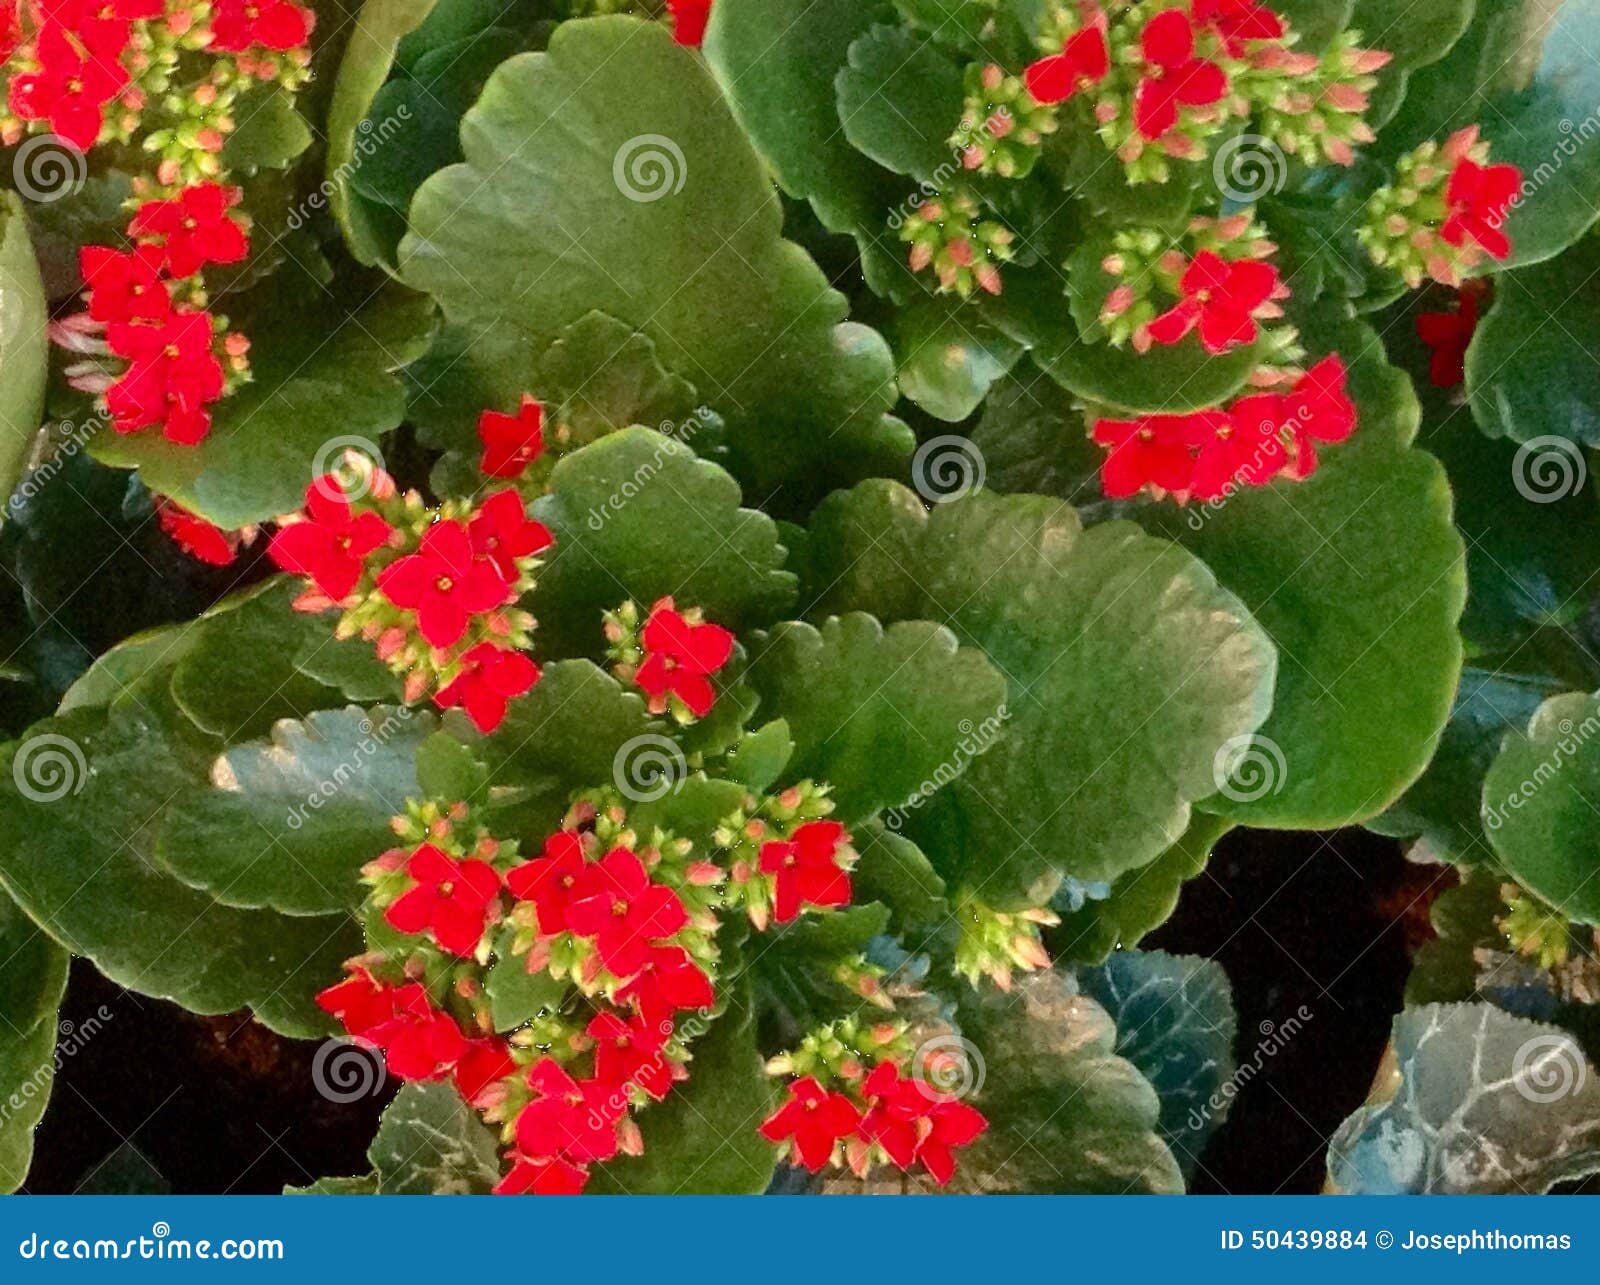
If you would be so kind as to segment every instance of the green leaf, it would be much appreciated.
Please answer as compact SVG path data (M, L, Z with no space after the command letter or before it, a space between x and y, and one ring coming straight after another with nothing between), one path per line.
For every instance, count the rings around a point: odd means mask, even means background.
M1186 1177L1192 1174L1209 1138L1224 1119L1231 1098L1218 1102L1216 1094L1233 1075L1237 1019L1227 976L1217 962L1191 956L1173 956L1161 951L1122 951L1101 966L1078 974L1083 991L1105 1008L1117 1027L1115 1051L1134 1065L1148 1079L1161 1101L1159 1133L1172 1151Z
M684 443L649 429L633 428L608 436L559 461L551 476L551 494L534 504L533 515L548 524L555 538L529 605L540 622L539 644L559 655L601 655L605 647L601 614L629 597L646 609L661 596L676 596L680 607L700 606L711 620L737 631L776 620L793 605L796 578L782 567L786 555L771 517L740 506L740 488L722 468L697 458Z
M14 1192L25 1180L32 1154L33 1132L48 1102L53 1081L58 1009L66 985L69 956L0 891L0 1100L9 1108L0 1114L0 1195Z
M989 1129L963 1153L952 1187L963 1191L1071 1194L1179 1193L1182 1177L1171 1153L1159 1136L1161 1104L1156 1092L1134 1065L1115 1053L1116 1029L1103 1008L1077 991L1069 976L1047 971L1031 975L1006 994L987 989L960 1008L965 1063L973 1083L982 1083L970 1100L989 1119Z
M830 783L841 820L854 821L933 789L942 764L948 774L960 770L962 740L983 720L1004 717L1006 683L977 648L960 649L955 635L941 626L922 621L896 623L886 628L864 612L827 619L820 628L788 621L755 641L748 679L762 697L762 708L786 719L797 748L788 770L792 775Z
M856 829L852 834L859 859L852 875L854 898L861 903L882 902L889 909L891 931L907 937L907 945L914 945L915 934L929 933L953 922L944 884L925 854L908 838L876 820ZM901 824L897 815L891 819Z
M670 789L658 797L648 797L628 804L628 824L647 841L655 828L689 840L703 853L711 848L713 833L725 819L745 805L747 794L746 787L738 781L707 778L702 772L676 780Z
M253 91L245 96L234 109L238 127L227 139L223 153L223 162L231 169L252 173L263 168L284 169L311 146L312 138L311 128L296 109L291 94L277 89Z
M1529 890L1579 923L1600 924L1600 856L1594 842L1594 810L1600 802L1600 730L1600 697L1570 692L1544 701L1530 720L1525 731L1512 730L1484 780L1481 817L1491 843L1505 869Z
M330 205L352 254L360 262L371 266L382 262L393 240L382 224L382 211L351 191L350 179L355 167L358 129L388 77L400 39L423 24L436 0L366 0L352 25L350 37L339 66L324 131L327 138L325 176L331 188Z
M959 171L959 163L949 141L960 121L964 97L962 67L932 43L898 26L878 25L856 39L849 48L847 65L840 70L836 79L838 112L845 136L856 149L888 169L938 187Z
M726 770L730 777L755 792L765 792L781 778L796 748L787 721L781 718L770 721L757 730L744 734L728 755Z
M1082 506L1102 499L1099 475L1106 453L1089 437L1089 424L1083 413L1060 395L1059 387L1030 362L993 386L984 404L981 417L968 436L984 461L986 485L997 492L1049 494Z
M501 955L489 970L484 987L491 1003L491 1016L496 1032L508 1032L537 1016L542 1010L554 1007L568 990L568 982L555 980L547 970L528 973L523 956Z
M1600 446L1600 341L1591 322L1600 308L1600 246L1591 238L1555 260L1496 276L1494 302L1477 329L1467 360L1467 384L1473 417L1486 434L1519 442L1539 441L1547 449L1518 455L1512 466L1523 497L1538 505L1583 492L1586 467L1578 449L1561 450L1552 438ZM1586 496L1584 507L1593 510L1592 498Z
M1409 1008L1431 1003L1455 1002L1475 998L1483 967L1479 951L1506 949L1508 942L1497 921L1508 913L1501 891L1503 879L1497 870L1464 870L1460 884L1441 893L1430 906L1430 919L1435 936L1417 949L1405 990L1405 1003Z
M302 721L278 721L269 741L253 741L228 750L211 767L211 786L182 791L171 803L158 846L158 858L184 882L209 892L221 905L273 909L298 916L357 909L366 892L359 880L360 868L393 845L392 818L404 814L407 798L420 796L415 767L416 751L434 727L431 715L382 706L370 709L322 710Z
M1317 51L1322 49L1341 31L1352 24L1349 19L1356 0L1275 0L1272 8L1287 20L1300 38L1296 47Z
M685 1024L703 1031L691 1043L690 1079L675 1087L662 1103L649 1106L637 1119L647 1140L643 1156L618 1158L595 1166L588 1191L606 1194L657 1195L680 1194L758 1194L765 1191L775 1167L775 1150L756 1130L778 1102L776 1084L767 1076L755 1041L753 1009L747 987L737 987L726 1012L714 1020L692 1014Z
M942 297L918 299L896 313L891 340L899 362L898 379L901 393L936 418L950 422L962 421L975 411L995 381L1007 374L1022 356L1023 347L983 322L979 311Z
M1351 371L1350 390L1360 412L1360 425L1350 441L1322 449L1318 471L1308 481L1241 490L1221 505L1201 507L1181 519L1170 507L1146 511L1153 522L1192 549L1253 610L1282 657L1273 711L1254 743L1237 749L1237 762L1262 774L1226 784L1228 763L1219 758L1219 793L1205 808L1251 826L1324 829L1369 819L1389 805L1423 772L1445 724L1461 670L1462 650L1456 627L1466 594L1462 542L1451 523L1450 491L1436 459L1410 446L1418 415L1407 377L1384 363L1371 330L1357 322L1304 327L1313 354L1337 349Z
M494 1131L483 1123L449 1083L427 1084L405 1084L385 1111L367 1156L374 1168L377 1195L486 1195L502 1176Z
M565 328L597 308L652 339L663 367L688 380L726 421L732 471L751 492L796 506L844 481L897 467L911 446L907 429L885 415L894 400L888 347L871 330L843 323L847 306L804 252L781 237L781 209L769 182L697 55L674 45L664 25L608 16L562 23L545 54L520 55L501 65L462 124L466 162L433 175L417 193L400 259L405 280L436 295L451 323L472 325L494 346L483 364L499 390L523 388L533 358Z
M1369 123L1376 129L1392 116L1405 92L1411 71L1441 60L1468 29L1478 0L1415 0L1404 12L1381 0L1358 0L1347 25L1361 33L1363 47L1385 50L1393 55L1389 64L1378 72L1378 83L1371 95L1374 104L1367 114Z
M436 732L426 737L417 749L415 757L415 770L417 789L422 797L452 801L478 798L488 787L488 770L472 750L447 732Z
M862 951L871 939L887 931L890 918L889 908L881 903L869 902L857 895L855 905L822 913L810 913L774 932L770 942L756 962L757 967L783 970L804 961L833 961Z
M632 425L651 427L689 439L702 427L695 421L697 392L692 384L662 368L651 338L596 310L567 327L541 358L537 386L542 396L556 400L562 421L580 442Z
M221 744L196 730L149 682L136 694L108 711L83 708L35 726L19 741L0 749L0 794L10 819L0 840L0 881L35 921L117 984L208 1014L251 1007L262 1022L286 1035L307 1036L326 1034L329 1021L313 1004L313 994L339 975L342 961L361 950L360 935L349 916L294 918L269 912L233 910L177 881L154 855L168 800L203 779Z
M13 193L7 193L0 214L0 493L9 496L19 477L42 418L48 362L47 306L20 199Z
M379 1194L379 1180L376 1173L353 1177L324 1177L304 1187L285 1186L283 1194L290 1196L371 1196Z
M1124 872L1113 881L1105 898L1085 900L1078 910L1063 915L1062 923L1048 934L1053 959L1088 964L1102 964L1118 949L1130 949L1172 916L1184 885L1204 871L1214 845L1233 828L1233 823L1218 817L1196 812L1184 834L1171 847L1147 864Z
M345 444L376 456L378 438L401 423L406 399L394 372L418 355L432 327L432 305L426 298L392 286L350 317L341 317L330 293L314 299L309 284L297 294L285 283L279 300L249 322L253 381L215 406L212 432L199 446L176 445L153 430L132 434L101 433L91 441L90 452L105 464L139 468L146 485L229 530L300 508L318 462L325 470Z
M1071 506L1044 497L974 494L926 512L912 492L889 483L867 483L822 505L811 526L806 598L813 614L869 608L888 620L926 619L947 625L965 645L981 647L1009 682L1004 737L906 821L905 829L948 881L969 881L998 903L1048 899L1050 888L1033 885L1057 873L1102 880L1150 862L1184 833L1194 802L1214 791L1213 762L1222 745L1259 727L1270 706L1276 664L1272 646L1241 604L1193 556L1122 521L1085 529Z
M1352 1194L1539 1194L1558 1183L1600 1171L1600 1083L1574 1036L1557 1028L1514 1017L1485 1003L1410 1007L1395 1019L1391 1047L1394 1068L1381 1079L1373 1100L1349 1116L1330 1142L1328 1167L1330 1188Z

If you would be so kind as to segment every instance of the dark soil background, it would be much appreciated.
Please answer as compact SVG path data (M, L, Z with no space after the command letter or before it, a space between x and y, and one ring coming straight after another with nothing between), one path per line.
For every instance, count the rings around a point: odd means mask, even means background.
M1313 1193L1322 1186L1325 1140L1367 1093L1405 984L1411 949L1427 936L1427 905L1450 876L1403 861L1397 844L1355 829L1324 835L1236 831L1220 844L1207 872L1187 886L1177 915L1144 945L1219 959L1232 982L1239 1015L1238 1060L1251 1061L1263 1034L1299 1015L1300 1026L1244 1088L1201 1160L1192 1189L1205 1193ZM365 1172L364 1153L389 1092L345 1104L329 1103L312 1085L315 1042L285 1041L244 1017L202 1018L114 987L81 960L74 965L62 1021L102 1023L60 1070L26 1190L37 1193L171 1189L186 1193L271 1193L324 1176Z

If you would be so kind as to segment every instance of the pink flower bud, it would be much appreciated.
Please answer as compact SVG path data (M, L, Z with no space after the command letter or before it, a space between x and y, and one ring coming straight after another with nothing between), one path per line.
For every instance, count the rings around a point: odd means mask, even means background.
M997 64L992 63L985 66L981 74L981 84L987 90L993 90L999 87L1004 78L1004 70Z
M1336 82L1326 87L1323 96L1323 101L1340 111L1353 112L1364 112L1369 104L1368 95L1351 85L1343 82Z
M909 268L914 272L919 272L925 269L932 261L934 252L931 246L926 243L919 242L912 245L908 260Z
M990 295L999 296L1002 292L1002 281L999 271L993 263L985 262L974 269L974 276L979 286Z
M1122 285L1113 290L1107 298L1100 314L1102 321L1109 321L1125 313L1136 301L1135 291L1129 285Z

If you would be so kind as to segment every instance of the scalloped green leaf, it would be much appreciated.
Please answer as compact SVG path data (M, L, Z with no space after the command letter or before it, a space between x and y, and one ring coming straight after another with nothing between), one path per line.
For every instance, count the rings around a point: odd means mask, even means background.
M1506 871L1543 900L1579 922L1600 925L1600 854L1594 843L1595 815L1600 799L1600 697L1568 692L1543 702L1523 730L1512 730L1484 780L1481 817L1490 842Z
M448 1083L428 1084L406 1083L385 1111L367 1157L374 1167L374 1193L382 1195L486 1195L502 1176L495 1134Z
M6 193L0 215L0 495L9 496L21 473L43 413L48 361L47 306L21 200L13 193Z
M1021 357L1024 347L988 325L976 308L963 309L959 303L943 297L919 299L896 312L890 338L899 364L897 377L902 394L938 419L953 423L967 418L981 404L994 382L1007 374Z
M827 501L813 518L805 572L808 615L869 608L886 620L930 620L948 626L965 645L981 647L1009 682L1005 735L926 805L907 816L905 828L947 880L968 883L996 902L1048 899L1054 874L1104 880L1150 862L1185 832L1193 803L1214 791L1213 762L1222 745L1259 727L1271 706L1276 660L1273 647L1241 603L1192 555L1125 522L1108 522L1086 530L1073 507L1045 497L974 494L927 511L910 491L890 483L867 483Z
M831 784L840 820L855 821L927 791L941 771L957 773L963 765L962 740L984 719L1003 718L1008 686L979 648L961 647L952 631L927 621L904 621L885 627L869 614L855 612L826 620L818 627L790 621L753 640L748 680L762 696L762 710L785 719L797 748L786 769L792 778L808 777Z
M69 956L8 897L0 891L0 1099L8 1108L0 1114L0 1195L16 1191L26 1177L32 1153L33 1132L45 1110L53 1081L58 1009L66 985Z
M233 746L212 765L210 786L187 789L171 801L157 847L158 859L188 885L209 892L219 904L250 909L268 908L299 916L356 910L365 894L358 872L393 843L390 819L404 814L407 798L420 796L415 761L418 748L434 727L432 715L382 705L372 709L321 710L301 721L283 720L274 725L270 739Z
M855 900L862 902L880 901L889 908L891 931L909 935L907 945L915 944L915 934L927 933L953 922L945 885L924 853L912 841L890 826L904 824L898 814L892 814L889 823L874 821L852 832L858 860L852 875Z
M1485 1003L1436 1005L1404 1010L1395 1020L1392 1039L1393 1068L1379 1081L1373 1099L1343 1122L1329 1146L1329 1184L1333 1190L1354 1194L1539 1194L1559 1183L1600 1171L1600 1083L1577 1040L1564 1030L1509 1015Z
M783 568L785 553L772 518L740 505L740 487L722 468L696 457L682 441L645 428L630 428L602 439L562 459L551 474L549 495L536 502L532 511L556 536L528 605L540 621L540 645L564 656L603 653L602 612L631 597L644 608L663 596L676 596L680 607L700 606L711 620L738 631L777 620L793 605L796 578Z
M351 316L343 316L332 295L300 277L300 289L275 277L276 300L249 322L253 381L214 406L212 432L199 446L176 445L151 428L134 434L101 433L90 441L90 453L106 464L138 468L146 485L224 528L233 529L300 508L316 462L326 467L344 443L375 455L380 437L400 424L405 412L405 394L395 372L424 350L433 325L432 301L398 287L389 287Z
M252 91L242 99L236 109L238 124L224 146L223 161L230 168L250 173L260 169L284 169L308 149L312 141L311 127L296 109L292 95L278 89Z
M852 146L883 167L937 187L960 169L949 139L959 125L964 97L962 67L932 42L896 25L877 25L850 44L847 62L836 76L837 107L844 134Z
M1413 0L1403 11L1384 0L1358 0L1346 25L1360 32L1363 46L1391 52L1391 62L1377 73L1378 82L1371 94L1372 104L1366 119L1377 129L1394 114L1404 96L1411 73L1444 57L1465 33L1477 8L1477 0Z
M520 370L565 327L597 308L649 336L664 367L690 381L727 423L731 470L752 491L796 507L842 481L897 467L910 448L909 431L886 415L893 401L892 366L886 345L870 329L845 323L846 304L804 252L781 237L781 208L761 167L698 56L673 44L665 26L618 16L563 22L545 53L520 55L500 65L462 125L464 163L434 174L417 193L400 258L404 279L435 294L450 322L474 325L496 346L495 366Z

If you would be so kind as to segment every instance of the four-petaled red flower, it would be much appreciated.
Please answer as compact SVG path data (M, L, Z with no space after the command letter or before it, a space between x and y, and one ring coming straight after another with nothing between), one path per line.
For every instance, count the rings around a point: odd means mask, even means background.
M1415 322L1419 339L1431 349L1430 380L1435 387L1450 388L1459 386L1465 379L1464 358L1476 331L1480 311L1479 296L1482 289L1474 282L1458 291L1456 312L1420 314Z
M576 1165L558 1157L535 1160L528 1160L517 1156L510 1171L493 1189L493 1194L506 1195L580 1195L589 1180L589 1172L584 1166Z
M599 862L584 869L566 911L567 929L577 935L595 938L596 952L602 965L616 976L626 978L638 972L649 959L649 946L680 931L688 921L688 914L678 895L669 888L651 883L643 863L632 851L616 847Z
M1460 248L1470 241L1498 260L1505 260L1511 252L1511 242L1504 230L1507 212L1521 190L1522 176L1519 167L1509 164L1480 165L1463 156L1457 163L1449 178L1445 195L1448 212L1440 231L1443 241Z
M258 45L277 52L286 52L306 43L314 25L314 14L309 10L283 0L217 0L211 21L212 40L208 46L211 51L237 53Z
M433 1080L448 1074L471 1047L453 1018L433 1007L422 983L411 983L397 987L378 982L359 968L347 981L321 991L316 998L318 1005L339 1019L351 1035L383 1051L390 1071L403 1080Z
M277 566L286 571L309 578L323 594L337 603L351 593L361 578L365 556L386 543L395 532L375 511L355 512L336 476L329 474L313 482L307 487L305 507L307 520L284 525L276 532L268 548L269 555Z
M647 961L635 977L618 992L618 999L635 1005L644 1020L658 1024L670 1021L675 1012L683 1010L707 1010L715 1003L715 993L710 979L682 946L652 946Z
M543 405L530 394L524 394L517 412L510 415L487 409L480 416L477 430L484 449L479 469L487 476L510 479L518 477L543 453Z
M527 517L521 497L515 489L507 488L489 497L469 521L468 529L475 554L491 559L506 583L513 585L521 574L516 560L536 554L553 545L553 537L545 524Z
M665 1097L672 1085L674 1064L663 1052L663 1047L672 1030L671 1023L652 1022L637 1014L627 1019L615 1013L604 1012L597 1015L586 1028L586 1034L595 1041L595 1075L601 1082L620 1088L637 1087L659 1102Z
M547 1056L530 1068L526 1080L537 1096L523 1108L514 1125L518 1149L526 1158L539 1159L563 1156L578 1163L612 1159L618 1151L617 1123L625 1112L626 1100L615 1088L596 1079L577 1082L558 1062Z
M1140 44L1145 68L1135 91L1134 120L1141 135L1150 141L1160 138L1177 124L1181 106L1206 106L1222 100L1228 92L1227 76L1216 63L1195 57L1195 33L1190 14L1181 9L1167 9L1151 19L1142 32Z
M248 240L242 227L227 211L240 199L240 190L205 181L187 187L172 200L144 202L136 212L128 228L130 237L161 247L167 271L177 278L192 276L208 263L230 264L243 260L248 252Z
M1337 443L1346 440L1356 429L1358 418L1357 408L1346 392L1346 369L1337 354L1330 354L1308 369L1285 397L1286 409L1285 427L1291 433L1294 456L1288 470L1290 476L1299 479L1308 478L1317 467L1318 459L1315 443Z
M471 616L504 606L508 588L492 559L475 556L466 526L451 518L431 525L424 534L417 553L401 558L387 567L379 574L378 587L396 606L416 612L418 630L433 647L447 648L463 637Z
M212 351L213 317L205 311L177 310L159 324L112 323L106 337L113 352L130 359L130 366L105 393L115 430L126 434L160 422L166 439L182 444L195 444L208 434L211 420L203 406L220 396L224 385L223 369Z
M1213 32L1222 42L1225 54L1233 58L1244 57L1250 42L1277 40L1288 34L1283 18L1270 8L1253 0L1193 0L1192 12L1195 22Z
M236 558L236 538L199 516L163 497L158 497L155 502L155 509L160 529L187 554L201 562L216 566L230 565Z
M1112 449L1101 470L1102 488L1107 497L1115 499L1129 498L1149 486L1164 492L1187 492L1193 478L1193 459L1189 447L1190 430L1187 416L1153 415L1130 420L1101 419L1095 423L1091 434L1096 442Z
M666 0L666 5L672 21L674 41L679 45L697 47L701 45L710 16L713 0Z
M1197 450L1189 491L1194 498L1207 502L1228 495L1234 484L1263 485L1282 470L1289 456L1280 434L1281 420L1273 413L1276 397L1243 398L1228 411L1203 411L1186 416L1188 443Z
M804 905L835 906L848 904L852 893L850 876L838 863L839 848L849 840L844 826L835 821L808 821L799 826L788 840L766 842L760 849L759 865L762 872L775 876L774 918L779 924L794 920Z
M98 322L162 322L170 315L172 308L169 291L159 274L159 252L145 246L127 254L101 246L85 246L79 251L80 272L89 288L89 315Z
M567 910L579 880L587 868L581 836L574 830L561 830L547 838L541 856L517 866L506 875L506 886L514 898L533 904L536 913L538 934L545 937L567 929Z
M1028 92L1040 103L1051 104L1062 102L1103 80L1110 68L1108 44L1103 23L1098 22L1067 38L1060 53L1043 58L1027 67L1024 77Z
M837 1092L827 1092L813 1077L798 1078L789 1087L789 1100L759 1126L761 1134L773 1143L789 1140L794 1155L800 1164L815 1174L828 1164L837 1143L855 1133L861 1121L861 1112L848 1096Z
M862 1087L868 1106L858 1131L864 1140L878 1144L895 1164L903 1169L920 1160L940 1186L948 1183L956 1168L952 1149L972 1143L987 1127L987 1119L975 1108L910 1077L902 1077L893 1062L882 1062L868 1075Z
M698 718L708 713L715 702L715 691L709 680L730 658L734 639L728 630L710 623L692 624L674 609L672 598L664 598L655 603L640 635L644 658L635 675L635 682L649 697L649 708L654 714L666 711L669 695L676 696Z
M404 870L417 884L388 906L384 919L402 933L417 934L430 930L441 949L462 957L474 956L491 915L491 909L501 887L500 875L486 862L477 859L455 860L434 845L425 843L418 847L408 861Z
M461 707L479 731L487 733L498 727L505 717L510 699L526 694L538 682L542 671L528 656L519 651L505 649L486 641L468 649L461 658L463 667L459 675L434 695L436 706L445 709Z
M1210 354L1221 354L1236 344L1253 342L1257 334L1256 316L1269 314L1275 309L1274 300L1286 294L1274 265L1256 260L1225 260L1210 250L1197 254L1185 270L1178 284L1184 296L1174 307L1149 324L1148 333L1159 344L1176 344L1198 326L1202 343Z
M103 123L104 105L117 96L129 82L129 73L118 61L127 36L126 24L116 23L97 40L94 27L75 34L58 21L46 21L40 30L35 47L40 69L13 76L7 94L12 112L23 120L48 120L52 132L81 151L88 151L98 139Z

